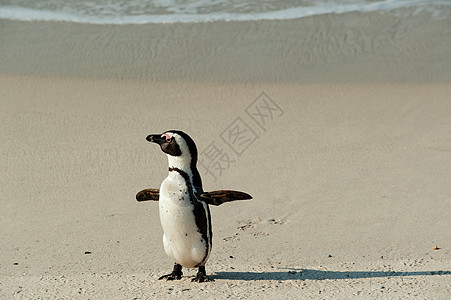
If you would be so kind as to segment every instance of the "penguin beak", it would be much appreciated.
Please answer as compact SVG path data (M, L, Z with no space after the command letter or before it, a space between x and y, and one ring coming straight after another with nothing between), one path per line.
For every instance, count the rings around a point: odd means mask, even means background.
M148 135L146 139L147 141L155 143L161 145L164 141L164 140L161 136L161 134L155 134L151 135Z

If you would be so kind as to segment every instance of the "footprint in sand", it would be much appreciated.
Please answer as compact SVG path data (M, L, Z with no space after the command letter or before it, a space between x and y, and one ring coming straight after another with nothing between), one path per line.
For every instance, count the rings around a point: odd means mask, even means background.
M286 221L287 220L279 219L269 219L266 221L272 225L281 225L285 223Z
M237 227L238 231L246 231L250 229L254 229L258 227L258 224L265 222L260 219L253 219L255 220L250 220L248 221L244 224ZM267 219L269 220L265 221L271 225L282 225L288 220L280 219ZM257 231L259 232L254 232L248 233L253 235L254 236L267 236L270 234L269 233L262 231ZM241 233L237 232L232 236L231 236L223 238L223 241L228 241L237 239L239 234Z

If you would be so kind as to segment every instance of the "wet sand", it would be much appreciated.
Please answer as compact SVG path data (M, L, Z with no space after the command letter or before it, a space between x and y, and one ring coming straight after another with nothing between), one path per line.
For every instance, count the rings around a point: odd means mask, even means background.
M449 50L451 46L450 18L435 19L427 12L405 17L375 12L365 13L332 14L289 21L221 22L202 24L95 25L58 22L22 22L0 21L0 51L2 58L0 65L1 72L91 78L119 78L168 82L179 81L209 81L235 83L247 83L376 82L449 82L451 78Z

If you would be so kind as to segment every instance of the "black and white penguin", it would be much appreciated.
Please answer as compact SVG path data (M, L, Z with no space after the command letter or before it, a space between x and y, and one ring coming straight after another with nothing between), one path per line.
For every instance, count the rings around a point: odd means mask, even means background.
M193 140L183 131L172 130L159 134L153 134L146 137L148 141L160 145L162 151L167 154L169 165L169 174L158 189L147 189L140 192L135 196L139 202L150 200L159 201L160 220L164 232L163 239L164 249L167 255L175 261L172 273L159 277L166 280L182 279L182 267L189 268L198 268L197 276L191 281L202 282L210 281L206 274L205 265L209 257L212 246L212 231L210 210L208 204L217 205L232 201L253 199L250 195L241 192L226 190L207 192L203 191L201 178L196 166L198 155L196 146Z

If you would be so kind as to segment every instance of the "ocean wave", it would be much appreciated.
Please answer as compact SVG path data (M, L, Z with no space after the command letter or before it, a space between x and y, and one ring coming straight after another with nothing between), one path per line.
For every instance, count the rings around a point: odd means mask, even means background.
M0 6L0 19L27 21L58 21L95 24L153 24L176 23L199 23L219 21L248 21L271 20L289 20L312 16L328 14L340 14L354 12L391 11L406 8L414 8L415 12L426 10L436 13L440 11L439 6L451 6L451 1L397 0L387 0L385 1L371 2L359 1L351 3L347 2L343 3L318 2L313 5L309 5L264 11L254 12L229 12L225 10L219 10L201 13L199 7L195 7L191 6L190 9L173 9L171 13L139 14L125 14L126 9L123 9L123 13L120 11L104 10L108 13L104 13L92 14L97 10L87 11L70 9L55 10L17 6Z

